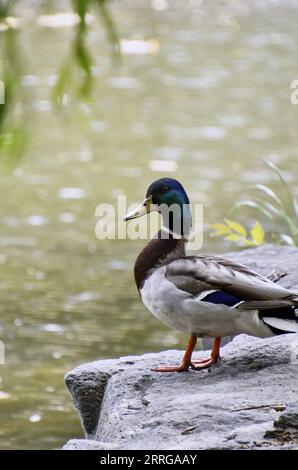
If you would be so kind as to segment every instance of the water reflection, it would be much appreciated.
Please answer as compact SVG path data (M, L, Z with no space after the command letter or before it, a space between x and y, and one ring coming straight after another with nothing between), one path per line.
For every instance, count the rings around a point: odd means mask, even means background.
M52 448L61 446L67 438L82 435L79 422L63 383L64 373L77 364L96 359L134 354L183 346L185 338L166 328L145 311L138 298L132 275L133 262L144 241L98 241L95 236L95 208L101 202L113 203L118 195L127 194L128 204L141 200L150 181L167 173L182 180L193 202L205 203L205 225L221 220L233 203L244 193L246 185L256 182L267 183L272 175L260 164L261 158L269 156L282 167L289 179L297 180L297 108L289 103L290 83L296 77L295 45L297 41L298 8L295 2L288 8L288 2L239 2L214 10L210 2L197 2L197 7L189 8L189 4L154 0L147 5L133 2L133 8L127 8L125 2L114 5L114 18L121 26L125 54L121 64L112 65L99 23L94 19L89 40L94 60L92 71L95 82L94 99L88 103L78 103L70 96L67 101L74 119L58 117L52 108L52 88L57 78L56 74L67 53L67 44L72 32L60 14L53 21L62 27L45 31L33 21L31 28L23 31L26 41L35 52L34 57L28 57L22 80L23 91L32 108L32 120L35 130L26 158L12 175L1 174L0 291L1 304L0 339L5 342L6 365L0 367L0 448ZM227 251L227 246L205 236L204 251ZM148 52L153 43L159 50Z

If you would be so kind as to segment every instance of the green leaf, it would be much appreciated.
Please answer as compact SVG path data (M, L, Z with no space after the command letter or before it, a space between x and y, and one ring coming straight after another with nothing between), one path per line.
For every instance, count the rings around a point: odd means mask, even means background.
M278 206L282 207L283 205L282 201L281 200L273 190L267 186L262 184L256 184L255 186L254 184L254 189L259 191L263 193L272 199Z
M260 245L264 243L265 233L263 228L259 222L257 221L255 225L251 230L250 233L252 238L256 245Z
M293 238L286 234L280 234L280 241L285 243L287 245L291 246L295 246L295 242Z
M294 214L298 215L298 208L296 204L296 201L287 182L284 177L281 170L276 166L273 162L264 160L265 164L272 170L273 170L278 177L280 181L284 187L286 191L288 199L291 205L294 212Z
M273 218L270 212L264 208L261 204L251 200L246 200L236 204L231 208L230 213L231 213L240 208L244 208L245 207L255 209L262 213L264 215L270 220L271 220L272 222Z
M273 215L281 216L281 209L266 201L265 203L264 201L264 204L267 210L271 212L272 216L273 217ZM272 221L273 219L272 217Z
M281 171L273 162L266 160L264 160L264 162L270 169L274 171L282 183L287 189L288 187L288 185Z
M295 213L298 217L298 202L296 198L293 199L293 204L295 212Z
M100 10L102 20L105 26L109 41L112 47L112 51L114 55L115 58L119 60L121 55L119 37L112 17L106 4L108 0L96 0L97 3Z
M237 222L232 220L226 219L225 220L225 221L228 227L229 227L237 233L241 235L246 237L247 236L247 232L244 226Z
M79 16L81 21L85 23L85 18L88 11L89 4L91 3L91 0L73 0L73 8Z

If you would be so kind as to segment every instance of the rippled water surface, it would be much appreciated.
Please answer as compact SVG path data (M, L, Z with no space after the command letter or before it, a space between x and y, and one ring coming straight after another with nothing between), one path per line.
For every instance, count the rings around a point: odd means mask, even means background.
M118 195L126 194L129 203L142 200L149 182L166 174L181 179L193 202L204 203L204 225L222 220L233 203L241 199L250 183L271 183L272 175L262 163L262 158L269 158L280 166L291 184L297 183L298 107L290 103L290 83L297 78L298 5L294 2L247 1L231 2L183 2L162 0L149 2L124 1L113 3L112 9L120 37L124 38L122 64L112 62L102 23L95 19L91 25L88 43L93 55L94 95L89 103L79 103L74 97L62 118L54 108L51 99L57 70L66 56L73 31L70 27L49 28L30 19L20 32L24 57L22 85L30 113L31 139L26 154L11 173L1 172L0 231L0 338L5 344L6 364L0 366L0 448L59 448L68 438L82 436L80 424L63 383L63 374L80 363L97 359L182 347L185 338L163 326L149 314L141 304L132 279L133 261L145 241L99 240L95 237L95 208L101 202L115 203ZM211 239L205 231L204 251L222 252L233 249L216 239Z

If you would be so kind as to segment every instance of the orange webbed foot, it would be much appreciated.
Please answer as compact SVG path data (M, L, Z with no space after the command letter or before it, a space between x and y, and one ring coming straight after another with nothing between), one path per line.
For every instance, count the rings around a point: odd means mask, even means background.
M180 365L176 366L168 366L151 369L152 371L159 372L187 372L191 368L194 370L198 370L210 368L214 364L221 361L220 354L220 343L221 339L219 337L214 340L213 344L210 358L196 361L191 360L192 355L197 339L195 335L191 335L188 342L187 348L185 352L184 356Z
M210 357L211 358L196 361L192 361L192 362L190 365L191 368L195 370L201 370L209 368L213 365L219 362L220 364L221 360L221 358L220 356L216 358Z
M151 369L151 371L160 372L187 372L190 366L190 363L189 365L185 364L181 364L178 366L168 366Z

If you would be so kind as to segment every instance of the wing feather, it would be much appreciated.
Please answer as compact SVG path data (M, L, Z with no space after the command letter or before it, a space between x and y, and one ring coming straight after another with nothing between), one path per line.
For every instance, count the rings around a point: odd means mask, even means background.
M240 304L240 305L236 307L241 310L253 309L264 310L268 310L285 307L284 308L295 305L298 301L296 303L295 299L291 300L280 300L276 299L278 300L258 301L245 301Z
M183 290L190 292L194 292L196 287L197 291L210 290L221 290L231 294L245 301L250 301L250 306L247 302L247 308L264 308L272 308L284 305L283 301L289 301L286 305L292 305L298 302L298 293L286 289L267 278L251 270L245 266L234 262L230 260L215 256L203 255L190 256L172 261L166 266L166 276L175 283L175 279L183 279ZM265 304L265 301L275 301L273 305ZM251 304L252 300L257 303ZM176 284L179 289L179 282ZM242 303L241 308L245 308Z

